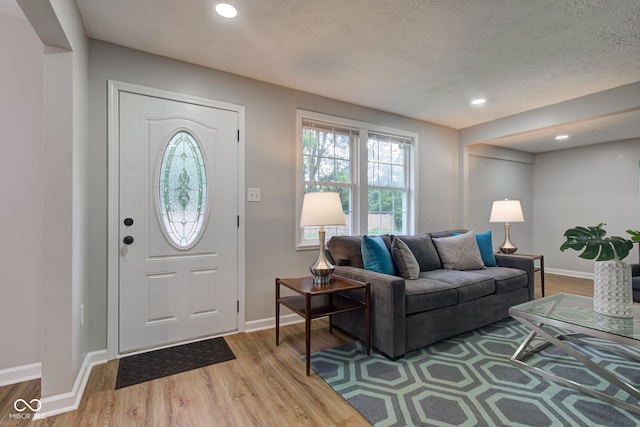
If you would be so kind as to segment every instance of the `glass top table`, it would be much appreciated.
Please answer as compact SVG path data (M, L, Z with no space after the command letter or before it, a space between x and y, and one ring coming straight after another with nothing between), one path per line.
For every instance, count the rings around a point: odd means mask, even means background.
M634 305L633 318L621 318L602 315L593 311L593 299L589 297L560 293L516 305L510 308L510 315L524 325L531 331L511 358L511 363L551 380L578 390L640 415L640 391L637 384L631 384L624 378L592 361L583 351L586 346L602 348L608 351L640 362L640 321L640 306ZM551 345L556 346L584 365L588 369L626 392L631 398L623 400L590 387L561 377L551 372L532 365L526 362L535 354Z
M539 320L544 319L546 324L556 324L556 326L565 326L569 324L584 331L588 335L602 335L603 338L633 346L640 346L640 306L634 305L634 318L621 318L602 315L593 311L593 298L564 293L554 294L554 295L534 300L511 307L511 314L515 313L519 316Z

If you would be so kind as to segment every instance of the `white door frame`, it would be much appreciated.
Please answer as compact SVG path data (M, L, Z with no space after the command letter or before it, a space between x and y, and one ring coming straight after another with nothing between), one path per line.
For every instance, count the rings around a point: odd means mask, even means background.
M129 92L141 95L152 96L180 102L194 103L204 106L237 112L239 120L239 131L237 192L239 223L238 231L237 278L239 307L237 324L239 332L243 332L245 328L245 207L244 198L245 176L245 112L244 106L156 89L112 80L108 80L108 185L107 280L107 359L111 360L119 357L119 330L118 326L119 318L119 250L120 246L119 235L120 222L119 207L119 92Z

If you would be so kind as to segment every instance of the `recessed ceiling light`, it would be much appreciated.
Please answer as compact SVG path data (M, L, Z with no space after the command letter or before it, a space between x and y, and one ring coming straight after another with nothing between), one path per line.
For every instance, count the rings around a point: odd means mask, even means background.
M471 100L471 104L477 106L485 104L487 100L486 98L475 98Z
M216 12L221 16L227 18L233 18L237 16L237 9L233 6L229 4L225 3L218 3L215 7Z
M565 134L560 134L556 136L555 139L560 141L561 140L565 140L569 138L569 135Z

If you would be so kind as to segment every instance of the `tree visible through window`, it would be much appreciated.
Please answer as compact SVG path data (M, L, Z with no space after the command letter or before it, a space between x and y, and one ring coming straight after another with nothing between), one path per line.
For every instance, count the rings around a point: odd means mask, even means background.
M351 228L352 176L351 156L354 137L354 132L347 128L341 128L317 122L303 121L302 132L302 159L303 193L322 191L330 191L339 193L347 221L347 227L325 227L327 236L349 234ZM303 241L317 242L317 236L318 228L304 228Z
M411 147L409 139L385 135L370 133L367 146L368 158L368 230L369 234L405 234L407 227L407 198L408 194L407 157Z
M298 110L300 144L299 169L301 184L297 197L298 214L300 213L304 193L319 191L333 191L339 193L347 221L347 227L326 227L327 239L334 235L367 234L408 234L412 232L414 219L412 194L415 186L412 171L412 155L417 136L412 133L361 122ZM304 246L317 245L318 228L297 228L297 245Z

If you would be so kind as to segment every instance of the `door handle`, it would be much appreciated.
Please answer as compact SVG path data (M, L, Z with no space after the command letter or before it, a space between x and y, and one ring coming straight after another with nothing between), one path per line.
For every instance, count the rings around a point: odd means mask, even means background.
M134 238L131 236L125 236L123 239L123 243L127 245L131 245L134 241Z
M129 226L133 225L134 221L133 219L128 217L129 218L125 218L124 221L123 220L125 226Z

